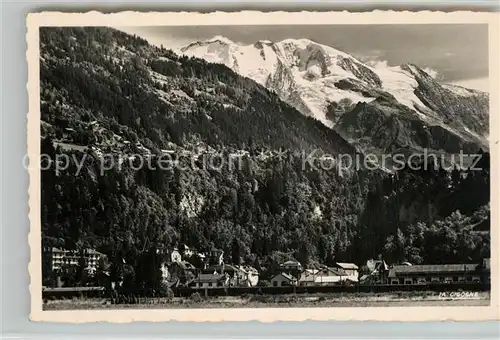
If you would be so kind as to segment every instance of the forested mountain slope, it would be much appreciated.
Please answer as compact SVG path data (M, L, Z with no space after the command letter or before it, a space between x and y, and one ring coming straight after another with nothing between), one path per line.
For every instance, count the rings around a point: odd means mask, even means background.
M398 261L414 255L391 249L390 235L409 240L417 223L424 232L425 243L412 245L422 261L454 262L487 255L488 237L477 239L470 225L488 219L489 185L488 169L478 172L465 171L457 178L439 170L430 175L404 169L407 176L392 177L384 172L352 169L343 172L304 165L304 154L318 149L316 155L356 154L355 148L333 131L314 119L304 116L263 87L223 66L176 55L169 51L148 45L146 41L109 28L41 28L40 33L40 52L42 152L55 158L56 153L65 153L83 161L81 169L74 165L58 174L53 161L49 170L42 170L42 223L43 245L77 249L91 247L107 254L112 264L112 276L124 278L130 288L159 286L161 252L182 242L201 251L216 248L224 250L229 262L244 262L268 269L283 259L294 257L303 262L363 261L386 251ZM227 160L230 155L239 155L240 166L204 167L203 162L215 154ZM157 167L164 154L172 155L186 168L174 167L161 170ZM122 159L121 164L103 171L103 159L110 161L109 155ZM432 229L453 231L455 238L436 239ZM456 224L448 225L446 219L457 207L463 213ZM430 249L447 241L451 250L435 256ZM457 241L464 246L459 259L452 251ZM138 166L139 155L158 168ZM423 217L422 208L433 206L433 213ZM467 195L472 186L479 196ZM409 211L394 216L390 210ZM429 188L421 192L422 182Z

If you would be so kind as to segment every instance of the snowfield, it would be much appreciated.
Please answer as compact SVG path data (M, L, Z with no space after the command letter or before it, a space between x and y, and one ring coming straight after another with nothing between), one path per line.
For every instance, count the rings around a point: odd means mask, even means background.
M332 47L319 44L307 39L288 39L278 42L273 42L266 40L261 40L253 44L247 45L238 44L222 36L217 36L209 40L192 43L178 51L187 56L192 56L204 59L209 62L224 64L244 76L250 78L276 92L282 99L298 109L303 113L317 119L330 126L331 122L325 116L326 107L329 102L347 98L354 103L363 102L369 102L376 99L356 92L337 88L334 84L340 80L354 79L373 87L373 83L369 85L364 77L369 69L380 79L381 85L378 90L387 92L394 96L400 103L414 110L425 120L426 116L421 109L427 106L413 93L418 84L415 78L419 71L414 65L406 65L407 71L399 66L392 66L382 63L372 66L365 64L348 54ZM452 85L443 85L448 89L461 96L469 96L474 95L475 91ZM299 94L301 102L295 97L290 94L294 91ZM353 67L344 67L345 59Z

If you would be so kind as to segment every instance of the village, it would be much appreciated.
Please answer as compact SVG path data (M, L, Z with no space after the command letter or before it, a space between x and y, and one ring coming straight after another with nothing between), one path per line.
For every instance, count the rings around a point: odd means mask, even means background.
M71 126L67 120L59 119L61 125L66 126L63 131L54 132L50 124L42 124L42 128L52 135L52 145L56 150L87 153L96 159L105 160L111 156L116 157L121 167L123 163L129 164L138 158L149 159L160 158L170 166L176 165L188 161L195 161L206 162L221 154L209 145L195 138L187 143L182 147L172 142L167 142L164 149L154 149L140 141L135 133L130 133L127 128L116 124L112 126L104 126L96 120L73 122ZM281 158L286 155L286 151L276 150L263 150L256 150L256 160L261 161L276 158ZM249 151L227 147L228 163L233 162L229 165L235 166L239 160L249 155Z
M490 259L483 259L480 263L458 264L423 264L413 265L407 262L389 265L382 259L370 259L360 266L354 263L338 262L332 266L320 265L305 267L294 258L279 264L275 271L265 277L255 268L249 265L225 263L223 251L198 252L183 244L180 248L173 248L166 253L160 267L163 283L170 289L187 294L200 291L207 295L227 294L229 288L236 294L244 291L265 290L272 294L316 290L325 291L330 287L336 291L345 287L387 287L400 288L404 286L408 290L420 287L451 287L460 285L470 287L485 287L490 285ZM81 295L86 292L112 290L118 289L122 282L100 282L99 286L70 286L58 275L64 267L74 267L85 263L85 270L90 277L95 276L107 256L91 249L86 250L83 254L58 248L45 249L44 256L45 262L58 278L52 286L45 286L43 293L56 295L70 295L77 292ZM105 276L109 276L109 271L104 270Z

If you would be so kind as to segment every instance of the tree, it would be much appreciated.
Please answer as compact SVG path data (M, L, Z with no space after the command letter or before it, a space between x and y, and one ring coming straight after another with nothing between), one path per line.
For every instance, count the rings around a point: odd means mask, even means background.
M232 248L231 252L232 256L232 263L236 265L240 265L241 263L241 247L239 243L237 238L233 238L232 244Z
M397 257L400 260L404 260L405 249L406 241L405 237L402 231L398 227L397 231L395 241L396 239Z
M344 111L348 111L348 110L352 109L353 104L352 100L346 97L340 100L338 106L344 110Z
M300 242L298 250L296 256L297 260L306 268L309 264L311 257L311 247L307 242L306 240L302 240L304 241Z
M270 287L271 285L270 281L268 280L259 280L257 284L258 287Z
M397 244L395 243L394 236L390 235L386 240L383 250L386 258L389 262L393 262L396 258Z

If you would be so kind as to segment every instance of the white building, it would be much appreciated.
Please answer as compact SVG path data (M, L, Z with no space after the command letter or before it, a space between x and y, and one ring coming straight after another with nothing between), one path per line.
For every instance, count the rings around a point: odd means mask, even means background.
M342 269L324 267L320 269L306 269L302 274L298 283L302 286L311 286L332 285L339 284L350 278Z
M225 274L216 274L218 273L210 274L204 274L202 273L198 275L198 276L193 282L192 284L194 288L214 288L227 287L229 282L229 277Z
M352 263L347 263L337 262L335 266L336 268L340 269L347 275L346 279L357 282L358 280L359 272L359 268L356 264Z
M237 275L237 281L239 286L254 287L256 286L259 280L259 275L258 271L254 268L250 266L244 265L240 265L242 266L236 266L237 270L238 268Z
M177 248L174 248L170 253L170 261L173 262L180 262L182 261L182 257L180 253Z
M301 263L295 260L290 260L285 262L280 265L281 269L285 272L301 272L303 267L302 267Z
M74 250L69 250L61 249L53 247L48 250L45 254L50 261L52 270L59 270L65 266L75 266L80 264L82 257L84 261L86 269L91 273L95 273L97 269L99 261L103 254L98 252L93 249L86 249L82 252Z

